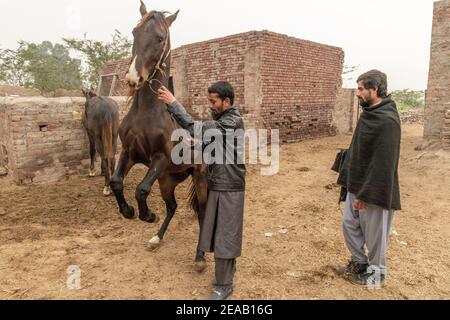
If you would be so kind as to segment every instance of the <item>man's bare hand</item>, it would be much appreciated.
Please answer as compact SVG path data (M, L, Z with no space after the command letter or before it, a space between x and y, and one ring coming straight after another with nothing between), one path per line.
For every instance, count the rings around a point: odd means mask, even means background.
M159 95L158 94L158 99L162 101L166 104L169 105L176 101L176 99L173 95L166 87L162 86L161 87L158 91Z
M359 200L355 200L354 205L354 209L359 210L364 210L368 208L368 204L364 202Z

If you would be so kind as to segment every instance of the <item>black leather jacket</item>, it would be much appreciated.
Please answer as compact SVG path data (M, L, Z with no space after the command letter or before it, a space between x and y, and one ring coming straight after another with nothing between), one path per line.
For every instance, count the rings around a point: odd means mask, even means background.
M196 131L201 130L203 138L206 131L210 129L216 129L216 140L212 141L203 141L204 148L217 141L217 136L221 135L224 151L223 150L224 157L222 163L213 163L208 166L208 184L209 190L216 191L225 191L232 192L245 191L245 182L246 168L243 160L244 126L243 120L237 108L233 106L222 113L213 115L214 120L204 121L194 121L192 117L188 114L183 106L177 101L168 106L168 110L174 117L181 127L187 130L193 138ZM225 158L228 150L229 156L233 151L233 158L227 162ZM238 132L242 133L242 139L236 138ZM241 159L241 161L236 160Z

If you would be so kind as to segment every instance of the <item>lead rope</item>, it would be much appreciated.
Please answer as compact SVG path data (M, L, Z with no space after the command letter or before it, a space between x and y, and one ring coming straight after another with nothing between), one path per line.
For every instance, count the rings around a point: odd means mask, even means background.
M148 80L150 90L155 94L158 95L159 93L159 92L154 90L152 87L153 82L158 82L161 86L157 89L159 90L159 88L161 88L163 85L163 83L157 79L155 79L157 78L153 79L149 81Z
M166 75L165 71L161 69L161 66L165 68L167 66L166 62L171 52L170 48L169 50L168 50L166 55L164 57L164 54L167 49L168 42L169 38L169 30L167 27L167 34L166 39L164 45L164 49L157 64L156 63L155 69L153 73L146 81L149 85L150 90L155 94L158 95L158 92L153 89L152 85L154 81L158 82L163 87L163 83L159 80L155 78L157 72L160 71L163 76L167 76Z

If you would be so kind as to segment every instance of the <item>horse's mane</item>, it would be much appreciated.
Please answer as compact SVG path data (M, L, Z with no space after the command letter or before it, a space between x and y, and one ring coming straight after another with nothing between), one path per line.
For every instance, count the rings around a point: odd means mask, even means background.
M170 14L170 12L166 11L161 11L163 12L157 11L150 11L142 17L139 21L137 25L137 27L141 27L143 25L152 18L155 18L158 22L162 22L164 23L166 27L168 27L167 23L165 19L166 18L166 14Z

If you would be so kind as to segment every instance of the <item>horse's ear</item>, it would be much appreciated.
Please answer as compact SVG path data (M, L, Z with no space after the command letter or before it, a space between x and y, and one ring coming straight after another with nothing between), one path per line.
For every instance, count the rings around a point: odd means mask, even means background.
M175 21L180 10L178 10L178 12L177 10L175 14L174 12L174 14L167 17L166 16L166 21L170 27L174 21Z
M147 9L143 1L141 0L140 3L141 1L140 12L143 17L144 16L148 13Z

